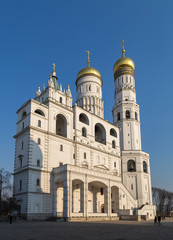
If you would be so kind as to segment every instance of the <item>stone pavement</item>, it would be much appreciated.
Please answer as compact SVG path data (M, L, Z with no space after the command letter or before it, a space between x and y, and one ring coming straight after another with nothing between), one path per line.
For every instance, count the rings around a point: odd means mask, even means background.
M103 240L101 239L110 240L114 240L137 239L155 239L159 240L166 239L173 239L173 220L164 220L160 226L154 226L153 222L141 222L123 221L101 222L71 222L73 223L65 222L14 222L13 224L5 223L0 223L0 240L57 240L61 239L66 240L68 239L73 240Z

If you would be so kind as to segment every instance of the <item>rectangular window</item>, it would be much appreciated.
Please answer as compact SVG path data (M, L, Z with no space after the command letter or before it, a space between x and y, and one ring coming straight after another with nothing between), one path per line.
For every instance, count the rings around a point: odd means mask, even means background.
M37 179L36 184L38 186L40 186L40 179Z
M42 139L38 138L37 142L40 146L41 142L41 140Z
M22 158L19 159L20 163L20 167L22 167L22 165L23 161Z
M21 146L21 150L23 150L24 146L24 142L22 140Z
M103 195L103 188L101 188L100 191L101 195Z
M38 127L41 127L41 120L38 120Z
M114 166L116 169L116 162L114 162Z
M131 184L131 190L133 190L133 184Z
M84 151L84 159L86 159L86 153Z
M63 151L63 145L60 145L60 151Z
M22 190L22 180L20 180L19 190Z
M73 159L75 159L75 154L73 154Z

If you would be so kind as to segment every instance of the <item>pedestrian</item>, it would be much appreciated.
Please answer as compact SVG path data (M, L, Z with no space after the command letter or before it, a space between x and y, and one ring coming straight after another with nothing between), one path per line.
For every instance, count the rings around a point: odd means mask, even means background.
M157 216L155 216L154 221L154 226L158 225L157 224Z
M159 214L158 219L158 224L161 225L161 222L160 224L161 220L161 216Z
M12 224L12 214L10 214L10 224Z

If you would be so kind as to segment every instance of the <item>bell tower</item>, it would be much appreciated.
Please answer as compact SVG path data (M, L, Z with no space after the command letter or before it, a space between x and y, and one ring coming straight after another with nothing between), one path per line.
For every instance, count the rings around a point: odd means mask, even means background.
M140 117L139 110L139 106L136 102L135 77L135 65L132 59L125 57L125 45L123 40L121 40L122 44L122 57L115 62L113 70L114 70L115 96L114 94L115 104L113 108L113 120L114 124L120 128L120 145L122 152L122 179L123 183L128 189L131 193L138 201L138 207L144 204L152 204L151 183L150 175L150 171L149 154L142 151L141 142Z
M140 125L139 106L136 102L136 98L135 81L134 77L135 73L135 65L132 59L125 57L124 41L122 39L123 45L122 52L122 56L114 65L114 72L115 94L115 104L113 110L113 120L115 125L119 126L121 130L120 133L121 140L120 145L122 150L141 150L141 142Z

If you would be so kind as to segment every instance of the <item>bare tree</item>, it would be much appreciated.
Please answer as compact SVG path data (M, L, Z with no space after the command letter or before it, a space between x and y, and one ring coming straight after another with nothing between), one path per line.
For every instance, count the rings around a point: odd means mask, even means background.
M8 191L11 191L12 186L10 181L11 177L12 174L10 172L6 171L2 168L0 170L0 203L1 203L3 198L4 198Z
M167 216L169 216L171 212L172 210L173 212L173 193L172 192L168 192L167 195L167 199L165 207L165 211Z
M164 216L169 216L171 211L173 210L173 193L171 192L169 192L163 189L157 188L152 188L153 202L154 205L156 205L157 213L158 214L160 214Z

